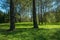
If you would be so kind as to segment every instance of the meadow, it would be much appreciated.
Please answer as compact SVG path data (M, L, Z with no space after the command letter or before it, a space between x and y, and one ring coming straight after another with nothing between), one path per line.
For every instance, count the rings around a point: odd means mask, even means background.
M38 29L34 29L33 27L33 23L29 22L20 22L22 23L17 23L15 24L16 28L14 31L8 32L5 30L9 29L9 23L1 23L0 26L0 40L60 40L60 25L53 25L49 24L45 25L39 25L39 28Z

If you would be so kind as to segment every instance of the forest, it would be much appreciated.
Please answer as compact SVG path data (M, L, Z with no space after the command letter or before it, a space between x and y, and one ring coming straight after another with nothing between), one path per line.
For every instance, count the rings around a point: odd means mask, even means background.
M0 40L60 40L60 0L0 0Z

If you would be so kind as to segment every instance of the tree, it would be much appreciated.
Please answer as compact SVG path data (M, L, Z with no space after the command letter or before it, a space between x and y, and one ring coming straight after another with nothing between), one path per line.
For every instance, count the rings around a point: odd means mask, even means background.
M35 4L35 0L33 0L33 22L34 28L38 28L37 20L36 15L36 11Z
M2 11L0 11L0 23L3 23L4 21L4 15Z
M41 0L41 9L40 20L41 24L43 24L43 10L42 12L43 5L43 1Z
M13 0L10 0L10 29L7 31L13 31L15 28L15 16L14 9L14 5Z

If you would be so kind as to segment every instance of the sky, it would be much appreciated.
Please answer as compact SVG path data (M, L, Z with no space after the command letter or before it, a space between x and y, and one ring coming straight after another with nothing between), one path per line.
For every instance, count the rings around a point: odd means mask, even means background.
M9 7L5 5L8 5L4 3L7 1L5 0L0 0L0 11L5 12L3 13L7 13L9 9Z
M6 12L6 10L0 7L0 11L5 12Z
M8 12L9 8L10 7L2 8L1 6L5 6L2 4L5 4L1 1L0 0L0 11L4 12L4 13ZM55 10L58 6L59 4L60 6L60 2L58 5L54 5L56 4L56 1L55 1L50 4L55 6L52 6L49 10L52 11L50 10ZM47 7L46 10L48 13L48 9ZM4 1L5 0L3 0L3 1ZM18 8L18 10L19 10L19 9Z

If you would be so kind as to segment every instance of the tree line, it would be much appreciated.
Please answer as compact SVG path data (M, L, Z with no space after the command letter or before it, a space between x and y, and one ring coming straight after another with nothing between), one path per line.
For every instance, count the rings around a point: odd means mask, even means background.
M60 18L59 13L60 15L60 8L59 10L60 6L59 3L60 1L58 0L52 0L54 1L51 0L47 1L49 0L42 1L44 0L29 0L25 1L19 0L12 0L8 1L5 3L10 4L9 8L10 7L9 13L8 11L8 14L0 12L2 13L0 13L1 17L0 15L1 22L0 23L6 22L10 22L10 30L9 28L10 31L15 29L15 22L22 22L22 19L24 22L24 18L23 17L25 17L25 18L28 22L29 19L29 21L33 21L34 28L38 28L38 24L51 23L53 23L60 22ZM52 7L56 6L57 6L54 10ZM55 2L55 3L54 4L54 2ZM27 3L28 3L28 4L27 5ZM52 6L52 4L53 4L53 5ZM27 11L28 11L28 12L27 13ZM26 13L25 14L25 12L26 12ZM30 13L30 14L29 15L29 13ZM24 15L25 15L26 16L24 16Z

